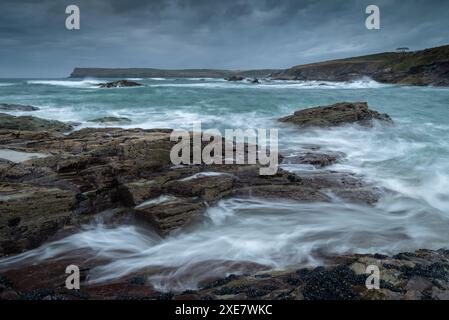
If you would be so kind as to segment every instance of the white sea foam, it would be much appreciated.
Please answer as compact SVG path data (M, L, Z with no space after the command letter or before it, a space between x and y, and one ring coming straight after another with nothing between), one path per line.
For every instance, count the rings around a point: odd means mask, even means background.
M188 177L182 179L179 181L187 181L194 180L199 178L208 177L214 177L218 176L227 175L226 173L218 172L200 172Z
M147 200L140 204L135 207L137 209L147 207L147 206L159 204L167 202L175 201L177 198L173 196L166 195L162 195L162 196L152 199Z
M38 85L42 85L59 86L71 88L97 88L97 84L101 83L101 81L97 80L89 79L86 79L82 80L30 80L26 82L29 84Z
M0 83L0 87L4 87L16 85L13 83Z
M316 129L303 131L298 135L287 135L283 143L291 149L299 149L303 145L320 145L323 149L341 152L346 155L344 162L335 164L332 169L352 172L364 175L365 179L373 181L378 185L397 192L407 198L422 201L432 210L438 213L449 212L449 154L449 143L442 137L435 139L440 135L444 136L443 130L448 130L443 126L435 126L431 128L424 126L420 127L416 126L411 129L407 123L402 124L398 123L397 126L384 126L378 123L370 130L356 126L348 126L329 129ZM416 138L410 139L412 133ZM429 141L434 141L430 146ZM449 218L449 214L445 215Z
M370 79L361 79L359 80L342 82L320 81L293 81L275 80L267 82L262 81L260 84L255 84L245 81L240 82L216 81L209 81L197 83L178 83L156 84L149 85L152 87L167 87L190 88L222 89L228 89L230 88L241 89L318 89L373 89L387 87L392 85L383 84Z
M41 153L24 152L7 149L0 149L0 159L5 159L14 162L18 163L26 161L32 159L46 157L49 155Z
M90 271L89 280L94 283L114 280L143 269L151 271L149 279L157 288L164 290L180 290L196 288L199 282L207 278L241 272L241 262L249 262L273 268L283 268L295 265L319 265L323 255L353 252L374 253L390 253L411 248L436 248L446 245L443 237L447 232L448 222L440 216L426 214L421 203L416 203L387 199L375 207L341 203L305 203L251 199L233 199L223 201L207 211L206 222L189 231L163 239L150 232L129 225L111 229L98 224L79 233L16 256L0 260L2 268L12 268L18 265L71 256L75 251L83 249L93 253L98 261L108 261Z

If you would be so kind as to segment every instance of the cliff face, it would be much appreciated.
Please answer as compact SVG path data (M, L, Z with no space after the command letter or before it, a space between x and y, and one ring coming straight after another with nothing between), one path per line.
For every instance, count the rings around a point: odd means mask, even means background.
M383 53L365 56L323 62L296 66L273 74L272 79L295 80L348 81L367 76L379 82L405 84L408 85L424 85L449 86L449 46L443 46L414 52L404 53Z
M150 77L173 78L223 78L230 77L234 75L240 75L246 77L255 77L260 78L267 77L271 74L280 72L281 70L266 69L260 70L252 70L236 71L226 70L204 69L193 69L171 70L144 68L75 68L70 77L75 78L93 77L116 78L137 77L152 78Z

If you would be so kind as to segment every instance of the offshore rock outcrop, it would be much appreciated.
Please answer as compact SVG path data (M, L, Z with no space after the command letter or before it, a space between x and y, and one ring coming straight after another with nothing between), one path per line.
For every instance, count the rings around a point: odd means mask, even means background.
M72 130L74 127L70 124L54 120L48 120L36 117L30 116L13 116L8 114L0 113L0 130L17 130L36 131L55 130L53 131L66 132Z
M288 123L292 123L302 127L331 127L354 123L364 126L368 126L372 125L372 121L375 120L391 124L393 122L387 114L382 114L376 111L369 109L366 102L357 102L353 103L343 102L327 106L321 106L297 111L292 115L281 118L279 121Z
M228 78L226 78L224 79L231 82L235 82L242 81L244 80L244 77L239 75L234 75Z
M0 110L7 111L35 111L40 110L38 109L40 108L29 105L14 104L0 103Z
M98 87L103 88L110 88L129 87L135 87L144 86L141 84L133 81L123 80L120 80L116 81L98 84Z

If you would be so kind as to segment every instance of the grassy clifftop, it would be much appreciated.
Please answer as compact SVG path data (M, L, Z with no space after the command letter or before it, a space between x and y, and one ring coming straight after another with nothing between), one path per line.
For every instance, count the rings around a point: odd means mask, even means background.
M380 82L416 85L428 85L445 86L449 85L449 46L443 46L419 51L403 53L389 52L356 57L322 62L296 66L286 70L273 74L273 78L280 79L313 80L344 81L351 80L365 76L368 76Z

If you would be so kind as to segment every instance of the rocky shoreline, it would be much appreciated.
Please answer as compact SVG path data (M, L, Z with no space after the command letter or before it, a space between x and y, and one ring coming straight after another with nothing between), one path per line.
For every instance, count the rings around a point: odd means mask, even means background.
M15 117L1 114L0 121L0 189L0 258L20 253L37 247L43 243L64 235L76 233L81 225L91 223L105 210L112 212L106 223L112 225L132 223L149 226L162 237L182 232L184 228L201 221L204 211L222 199L233 197L246 198L282 199L306 202L330 202L337 198L353 203L374 204L385 191L365 181L357 175L329 170L324 168L344 158L342 154L323 153L317 148L306 150L294 157L279 157L281 162L292 164L308 164L322 169L315 172L291 173L280 168L274 176L259 176L260 165L210 165L206 164L173 166L170 159L170 151L176 142L170 140L171 129L155 129L87 128L69 133L72 127L66 124L30 117ZM263 266L252 266L252 274L229 277L205 284L197 291L178 293L163 293L149 287L146 282L144 273L102 285L83 284L83 290L74 294L63 289L62 282L64 261L47 262L10 269L0 267L0 297L4 299L140 298L151 299L169 298L184 299L255 299L372 299L441 298L448 294L448 251L419 251L399 256L389 257L377 255L353 255L338 257L328 257L329 265L324 268L276 271L268 270ZM341 103L336 105L303 110L279 121L292 122L300 127L345 125L355 123L365 126L375 120L391 125L392 119L369 109L366 103ZM387 275L380 291L372 292L362 288L366 278L362 264L368 264L373 258ZM20 280L25 273L27 281Z
M179 292L160 292L147 281L148 274L144 271L110 282L101 284L91 284L86 281L89 271L94 265L85 264L81 272L81 290L67 290L64 285L66 275L63 270L74 260L42 263L0 273L0 299L45 300L84 300L88 299L149 300L268 300L449 300L449 250L418 250L413 252L405 252L390 256L375 254L355 254L329 258L325 267L306 268L301 267L284 270L264 270L262 267L250 274L232 274L223 278L210 279L200 284L199 289ZM367 289L366 284L367 275L366 270L367 265L377 265L380 270L380 289Z
M149 223L160 233L164 235L183 227L200 216L207 206L212 206L219 200L229 196L276 198L303 201L330 201L329 192L346 200L373 204L382 191L365 183L361 178L351 174L330 171L304 174L299 176L280 169L274 176L259 176L260 165L211 165L181 166L174 168L170 159L170 151L175 142L170 141L171 130L156 129L152 130L108 128L86 128L67 135L55 132L6 131L0 132L0 142L4 149L27 154L42 154L47 155L16 163L5 159L0 161L0 190L2 197L0 202L1 224L5 226L0 231L0 255L13 254L36 247L60 228L75 223L80 219L84 221L105 210L122 208L130 214ZM289 163L293 162L325 165L330 156L309 150L295 159L289 158ZM167 195L172 196L171 200L147 202Z

